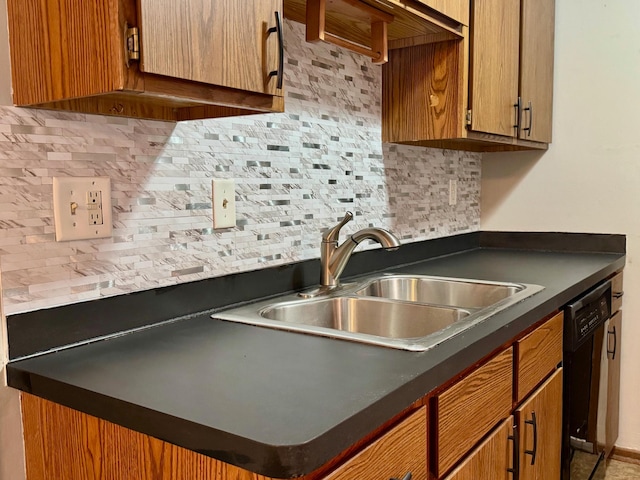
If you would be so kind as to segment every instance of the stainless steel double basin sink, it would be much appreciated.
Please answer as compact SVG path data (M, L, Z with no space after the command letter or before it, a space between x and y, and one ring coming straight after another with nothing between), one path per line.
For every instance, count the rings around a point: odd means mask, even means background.
M542 290L541 286L536 285L420 275L384 274L367 278L357 283L346 284L334 292L311 298L302 299L295 294L251 304L213 314L213 318L336 338L412 351L424 351Z

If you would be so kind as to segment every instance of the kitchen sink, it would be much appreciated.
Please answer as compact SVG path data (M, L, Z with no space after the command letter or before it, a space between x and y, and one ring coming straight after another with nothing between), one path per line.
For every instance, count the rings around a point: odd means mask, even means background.
M374 298L336 297L289 302L272 305L260 311L261 316L268 319L363 334L380 336L387 338L408 338L423 337L440 330L453 323L469 315L469 311L458 308L412 303L391 302Z
M396 300L472 308L482 308L491 306L524 290L525 286L520 284L467 280L417 275L388 275L370 280L360 289L356 291L356 295L372 297L379 297Z
M481 322L543 289L537 285L418 275L394 274L385 274L363 279L356 283L343 285L340 289L311 298L302 299L295 294L262 301L215 313L212 318L329 337L413 351L424 351Z

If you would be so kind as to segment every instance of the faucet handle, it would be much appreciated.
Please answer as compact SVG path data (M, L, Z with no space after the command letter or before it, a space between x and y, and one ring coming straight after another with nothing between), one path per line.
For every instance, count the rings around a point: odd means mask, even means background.
M343 219L337 224L333 227L325 231L322 236L322 242L338 242L339 233L342 227L347 223L353 219L353 215L351 211L347 211Z

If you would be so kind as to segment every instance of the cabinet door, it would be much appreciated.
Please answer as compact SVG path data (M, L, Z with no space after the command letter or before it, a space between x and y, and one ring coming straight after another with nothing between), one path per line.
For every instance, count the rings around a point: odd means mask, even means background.
M512 441L514 433L513 423L513 417L509 417L480 445L449 475L444 480L476 480L481 479L504 480L510 479L512 474L509 469L513 468L513 445Z
M469 103L472 114L471 129L475 131L515 137L516 116L514 106L518 97L520 0L474 0L472 4L470 81L470 92Z
M548 143L552 140L552 114L554 47L555 0L522 0L522 21L520 71L520 90L523 108L521 122L520 138Z
M139 0L139 8L141 47L141 68L144 72L254 92L276 94L276 78L268 76L269 72L278 69L278 34L267 35L267 30L275 25L275 11L282 12L282 0L257 0L253 1L223 0Z
M618 311L608 322L607 331L607 348L608 368L606 417L606 431L605 452L609 455L618 437L619 429L620 367L620 357L622 312Z
M516 423L519 429L520 439L520 480L537 480L560 479L560 467L562 424L562 369L558 369L521 407L516 410Z

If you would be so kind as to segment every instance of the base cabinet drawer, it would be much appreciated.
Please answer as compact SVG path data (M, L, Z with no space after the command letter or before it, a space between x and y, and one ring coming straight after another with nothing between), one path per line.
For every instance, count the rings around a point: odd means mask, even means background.
M513 346L502 352L446 390L435 396L434 401L437 420L436 435L437 457L435 463L436 476L441 477L496 425L510 415L512 406L513 360Z
M409 472L412 480L427 480L427 422L426 407L422 407L376 441L325 477L325 480L385 480L393 478L404 479Z
M563 313L560 312L528 335L516 342L517 372L515 383L517 393L516 398L518 404L531 393L549 374L555 370L562 360L563 344Z

